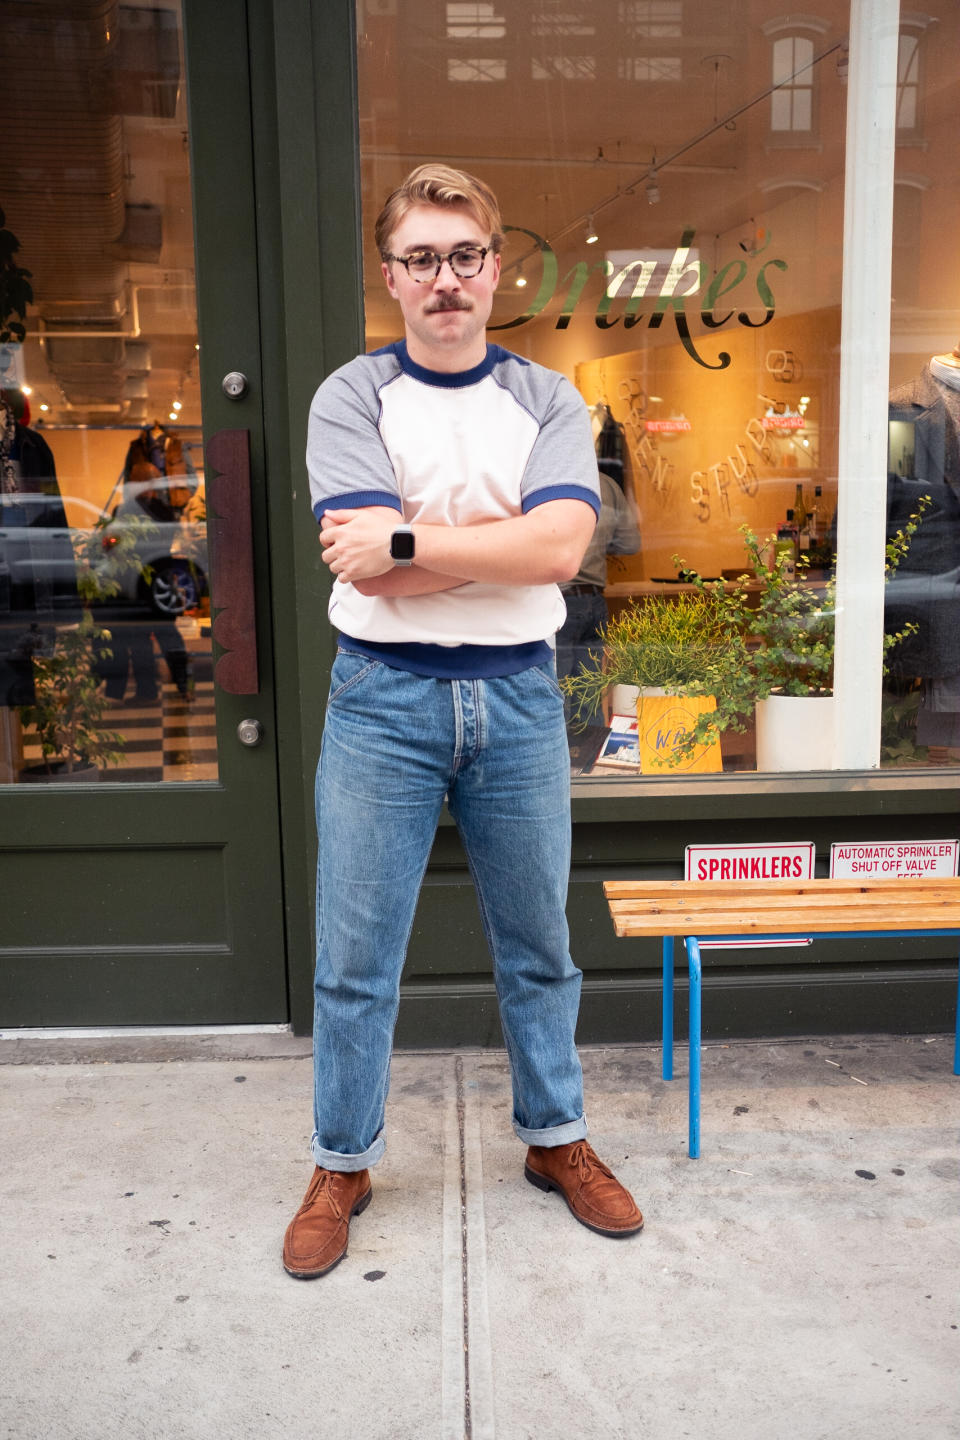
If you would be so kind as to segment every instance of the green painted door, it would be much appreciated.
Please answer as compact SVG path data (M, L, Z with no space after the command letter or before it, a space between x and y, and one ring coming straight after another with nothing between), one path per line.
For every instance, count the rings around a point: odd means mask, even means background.
M0 169L0 298L0 474L0 1027L282 1023L287 1010L270 617L260 304L248 40L243 8L189 0L160 8L73 6L42 1L31 7L2 3L7 69L32 77L3 117L8 142Z

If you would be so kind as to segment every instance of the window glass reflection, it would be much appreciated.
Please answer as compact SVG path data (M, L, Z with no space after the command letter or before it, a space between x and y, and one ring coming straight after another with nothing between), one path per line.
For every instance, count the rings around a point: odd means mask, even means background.
M0 781L193 781L217 778L191 201L179 6L61 6L51 2L3 7L5 65L22 80L4 99L4 152L0 164L0 264L3 276L0 345Z
M701 598L711 614L714 662L686 684L689 698L716 700L723 771L832 769L834 757L811 742L832 729L834 551L837 500L848 14L844 6L792 14L771 0L721 8L702 0L628 0L613 6L501 2L472 10L470 35L453 36L453 6L436 7L437 23L415 30L361 2L359 10L367 345L371 350L398 337L398 316L382 284L369 227L384 197L423 157L435 158L480 174L500 196L508 233L489 339L569 376L594 415L598 463L619 458L617 486L638 531L639 545L606 547L601 576L578 576L557 650L560 663L612 675L612 645L596 631L623 618L697 623L704 607L670 617L661 603ZM960 760L951 721L928 719L947 713L956 667L948 634L958 564L952 481L926 457L954 442L925 433L899 387L916 384L934 354L949 354L960 336L960 280L937 264L918 263L953 226L940 177L952 167L958 88L950 57L960 36L955 6L938 5L932 14L905 13L900 53L888 542L897 558L887 577L882 765L926 765ZM570 723L571 771L584 780L647 776L642 746L604 737L637 734L637 685L610 682L585 731ZM495 66L496 102L481 117L465 114L444 78L469 45L470 66ZM769 717L781 699L816 702L820 709L777 750L768 743ZM706 722L671 715L657 726L663 737Z

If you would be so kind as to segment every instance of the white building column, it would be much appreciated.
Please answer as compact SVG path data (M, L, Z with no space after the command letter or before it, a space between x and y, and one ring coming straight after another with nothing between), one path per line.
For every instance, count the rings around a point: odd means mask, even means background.
M844 219L838 480L837 593L835 681L836 766L844 770L877 768L880 756L887 451L887 398L889 383L891 273L899 14L899 0L851 0Z

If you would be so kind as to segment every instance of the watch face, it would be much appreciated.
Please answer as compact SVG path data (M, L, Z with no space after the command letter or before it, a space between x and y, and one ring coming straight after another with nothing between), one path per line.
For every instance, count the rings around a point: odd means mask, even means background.
M392 534L390 550L391 556L396 561L409 561L413 559L415 551L415 543L413 534L407 531L396 531Z

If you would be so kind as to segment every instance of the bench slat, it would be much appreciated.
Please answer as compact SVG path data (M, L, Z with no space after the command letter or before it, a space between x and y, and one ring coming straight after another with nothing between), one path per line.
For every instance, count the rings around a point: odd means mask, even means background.
M895 916L883 909L852 914L847 910L824 911L815 916L793 912L767 913L761 917L744 917L725 912L621 915L615 911L611 914L617 936L689 936L811 934L830 932L854 932L868 930L910 931L915 930L960 930L960 911L953 914L938 911L933 915L923 912Z
M927 911L950 908L960 914L960 896L955 892L925 892L921 895L903 893L895 897L817 895L803 894L776 896L738 893L735 889L727 896L700 896L693 894L628 897L607 902L623 913L670 913L682 909L690 911L772 913L792 909L798 912L818 913L822 908L839 908L858 913L866 909L884 908L895 914L920 909Z
M804 881L716 882L680 881L610 881L603 885L618 936L695 935L736 935L871 930L951 929L960 926L960 879L931 878L872 881L817 879Z
M679 892L718 896L733 894L759 895L810 894L824 897L829 894L853 895L858 894L881 895L898 895L939 890L960 899L960 879L937 877L883 880L831 879L824 877L805 880L722 881L664 880L651 881L629 880L604 881L603 888L608 900L658 894L675 895Z

